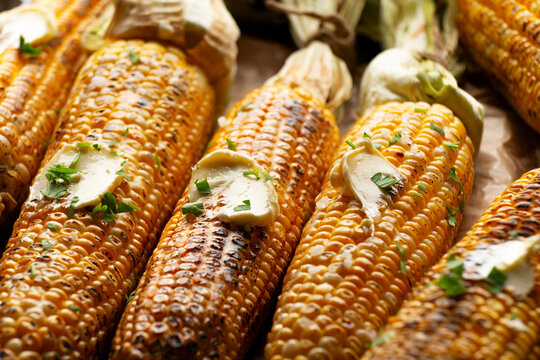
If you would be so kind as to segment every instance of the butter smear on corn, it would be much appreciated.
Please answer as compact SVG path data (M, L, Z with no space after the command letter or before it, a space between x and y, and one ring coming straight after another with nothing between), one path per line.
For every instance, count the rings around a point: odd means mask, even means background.
M105 149L98 150L98 146L92 147L87 142L88 146L84 147L71 144L65 145L43 166L37 175L33 184L30 190L29 200L42 199L52 183L46 176L50 171L50 169L71 169L75 172L69 176L69 182L59 180L59 183L67 186L67 190L71 198L77 196L79 200L74 205L75 209L79 209L87 206L93 206L100 203L105 193L113 191L121 182L123 178L123 166L126 160Z
M190 202L203 201L213 197L218 206L213 209L213 214L223 221L230 221L240 225L263 226L271 224L279 214L279 205L277 193L274 188L273 179L255 160L250 157L231 150L217 150L207 155L198 162L193 171L188 193ZM203 188L200 183L206 184Z
M540 234L519 240L510 240L501 244L493 245L484 245L472 252L465 258L464 265L464 271L462 277L469 280L479 280L487 278L494 267L495 267L506 276L506 280L504 284L505 288L512 288L521 294L526 295L531 291L534 285L534 269L529 261L532 254L540 249Z
M339 162L332 169L330 173L330 184L334 187L341 187L343 195L353 196L361 203L365 214L372 220L377 222L380 217L380 208L387 203L383 200L389 197L389 190L384 189L373 180L374 175L381 173L381 177L389 177L395 180L401 179L402 177L398 169L389 162L384 157L373 145L369 139L363 138L358 143L354 144L354 148L346 152Z

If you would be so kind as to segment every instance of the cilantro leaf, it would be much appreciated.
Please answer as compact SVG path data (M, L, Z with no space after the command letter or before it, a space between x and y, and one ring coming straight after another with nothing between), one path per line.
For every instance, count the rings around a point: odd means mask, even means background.
M521 235L527 235L527 232L526 232L522 230L518 229L516 230L512 230L508 231L508 236L509 234L510 238L515 238Z
M402 135L399 131L398 133L394 135L391 141L389 141L389 145L387 146L391 146L395 144L402 138Z
M182 206L182 212L184 215L189 214L193 214L196 216L202 214L202 210L204 209L204 205L202 201L198 201L200 202L187 203Z
M243 176L249 177L248 176L252 175L254 176L256 180L258 180L260 179L259 172L257 169L253 169L253 170L243 172Z
M30 267L30 271L31 277L35 277L36 275L35 267L34 264L31 264Z
M47 228L51 230L51 231L57 233L55 232L59 232L58 231L55 224L53 223L47 223Z
M395 184L399 182L399 180L394 178L390 176L383 176L381 172L378 172L371 177L371 181L372 181L381 189L386 190L388 189Z
M432 122L430 122L430 127L431 129L436 131L442 135L445 136L445 133L443 128L436 124Z
M426 112L427 114L427 109L419 108L418 107L414 108L415 113L416 112L420 112L425 114Z
M427 193L427 189L424 183L423 182L419 182L418 184L418 188L425 193Z
M195 185L197 189L200 194L210 194L211 192L211 190L208 182L206 178L200 181L198 180L195 180Z
M76 145L79 150L84 150L88 149L91 145L89 142L78 142Z
M24 57L31 58L36 57L39 55L43 48L43 46L34 47L29 43L27 43L22 35L19 38L19 51Z
M277 182L270 174L265 171L262 170L261 173L264 177L267 180L273 183L276 183Z
M390 339L395 336L395 332L391 331L384 333L384 327L378 331L378 332L375 338L372 342L364 345L364 347L368 349L382 345L384 342Z
M134 50L130 49L129 48L128 54L130 61L134 64L138 63L140 62L140 58L139 56Z
M131 302L135 295L136 291L134 289L130 294L125 296L126 300L126 304L129 304Z
M445 291L445 296L452 297L461 295L467 291L465 284L457 274L453 273L448 274L442 274L440 278L437 281L438 286Z
M231 140L227 138L226 139L226 140L228 147L229 150L235 150L237 148L237 144L235 143Z
M371 136L365 132L363 133L363 137L371 139Z
M397 242L394 242L397 248L401 258L400 261L400 270L402 274L406 274L407 270L406 257L407 252L405 248L404 250Z
M44 251L49 250L52 246L52 245L48 240L44 239L42 241L41 239L41 243Z
M78 313L82 313L82 311L80 307L73 305L69 305L70 310L72 310L74 312Z
M352 149L356 149L357 147L357 146L353 144L350 140L345 140L345 143L351 147Z
M244 211L251 210L251 207L250 200L243 200L243 204L239 205L234 208L234 211Z
M448 223L451 227L455 227L457 223L457 217L458 209L457 209L453 211L447 206L446 206L448 213L449 211Z
M126 127L126 128L122 133L121 135L123 136L127 136L129 132L129 127Z
M159 158L157 154L155 152L154 155L153 154L156 164L158 171L161 167L161 163Z
M70 204L67 215L69 217L73 216L75 208L74 204L79 201L79 200L78 196L74 196L70 201Z
M125 172L124 168L119 169L121 170L116 171L116 173L114 173L125 178L126 180L130 181L133 179Z
M487 278L484 280L489 284L488 288L491 292L496 293L497 293L501 292L503 288L507 278L505 274L500 271L497 267L493 267Z

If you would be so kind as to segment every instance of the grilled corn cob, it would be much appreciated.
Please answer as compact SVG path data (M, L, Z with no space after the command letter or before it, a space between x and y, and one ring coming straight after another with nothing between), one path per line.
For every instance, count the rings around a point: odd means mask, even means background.
M5 231L12 223L12 219L27 195L29 186L45 153L48 141L58 120L59 112L65 104L70 89L78 70L87 55L81 44L82 34L92 23L110 1L106 0L78 0L74 1L52 0L38 0L33 4L46 8L55 13L58 20L58 32L55 38L45 45L37 57L27 58L16 49L10 48L0 53L0 216L0 231Z
M107 337L136 281L189 177L190 167L202 152L210 132L214 103L214 92L202 71L187 62L186 57L180 50L155 43L131 40L114 42L93 54L81 70L45 159L45 163L66 144L92 145L101 152L115 152L126 159L124 180L111 192L118 200L133 204L131 213L114 215L114 221L96 214L96 208L70 209L70 202L61 197L59 202L42 199L30 199L23 206L22 212L14 227L14 233L0 262L0 358L95 358L106 346Z
M368 136L387 160L398 169L404 178L395 187L392 198L377 220L368 219L361 205L354 197L343 195L340 188L333 187L327 179L322 192L317 198L317 207L304 231L299 245L286 276L266 349L266 358L270 360L285 359L351 359L358 358L390 315L396 312L413 284L419 280L430 265L434 264L451 245L462 218L460 208L468 200L473 182L472 159L473 147L462 123L444 106L410 102L402 103L392 102L380 106L363 117L344 138L353 144ZM335 165L350 147L344 143L339 150ZM459 144L452 151L445 143ZM458 177L452 180L451 172Z
M183 215L183 210L189 200L189 192L184 194L165 230L134 295L123 316L113 342L111 359L152 358L184 359L198 358L238 359L246 352L249 342L262 322L296 246L306 219L306 212L310 212L338 140L338 129L332 114L313 93L330 103L337 103L326 97L327 91L309 91L298 77L300 72L310 77L319 57L310 55L323 53L332 58L330 47L314 42L309 48L294 55L288 60L303 59L304 72L292 66L288 75L281 73L276 79L277 84L270 84L251 92L228 113L226 123L213 137L207 156L229 149L255 159L274 181L279 205L279 216L267 226L246 227L227 221L221 221L215 214L223 204L211 199L204 202L204 210L199 216ZM325 67L328 71L317 77L322 84L340 87L350 82L350 77L341 82L331 68ZM339 62L341 71L347 71L343 63ZM288 61L284 68L296 62ZM295 79L289 82L289 74Z
M540 133L540 113L539 109L540 91L540 83L538 79L538 58L537 54L539 50L537 27L539 19L538 5L531 1L504 0L500 1L482 0L459 0L460 14L458 21L461 38L473 57L491 76L496 86L509 101L524 120L536 131Z
M540 266L538 253L531 256L531 261L536 277L533 290L527 295L508 288L495 294L485 282L463 280L464 293L458 297L445 297L445 292L438 286L430 283L439 279L446 273L450 255L463 260L479 248L515 241L516 236L525 242L527 236L540 235L540 169L535 169L525 174L499 195L462 240L431 271L397 315L391 318L382 339L387 339L382 344L366 353L365 359L540 359L540 348L537 341L540 336L540 302L538 273Z

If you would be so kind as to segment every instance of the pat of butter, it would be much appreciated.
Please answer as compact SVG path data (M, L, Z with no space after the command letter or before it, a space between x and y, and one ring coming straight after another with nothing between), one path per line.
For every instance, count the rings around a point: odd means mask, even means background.
M49 186L49 182L45 177L49 168L61 164L68 166L76 157L80 152L80 156L77 163L73 168L78 172L71 177L71 183L68 184L68 196L71 198L77 196L80 200L74 204L76 210L88 206L93 206L99 203L106 192L112 192L121 182L123 177L115 172L122 170L122 163L125 159L115 155L103 148L99 151L92 147L80 151L76 146L71 144L63 146L41 169L37 175L30 190L29 200L37 199L40 200L44 197L41 191L45 191Z
M44 7L35 5L28 5L19 7L0 13L0 53L9 47L13 47L18 48L20 36L23 36L26 42L32 45L41 44L51 40L57 36L58 30L58 25L55 13Z
M361 203L366 216L374 221L380 220L380 208L386 205L386 200L390 200L390 195L379 188L371 179L375 174L380 172L384 176L390 176L396 179L403 179L398 169L389 162L384 157L373 145L370 140L366 138L362 138L356 145L356 149L352 149L346 152L339 162L331 169L330 176L330 184L334 187L341 187L343 195L353 196Z
M521 294L528 294L532 289L534 285L534 270L530 263L530 256L540 248L540 235L536 235L520 240L511 240L500 244L483 246L468 254L464 261L464 270L462 278L472 280L479 280L487 278L494 266L506 275L505 287L511 287Z
M240 225L263 226L271 224L279 214L279 205L277 193L272 182L265 178L261 173L263 169L255 160L248 156L229 150L217 150L202 158L193 169L188 195L191 202L213 200L217 205L213 212L221 221L230 221ZM206 179L210 187L211 194L200 194L194 181L201 181ZM247 210L234 210L246 200L249 200L251 209ZM257 170L259 177L258 181L254 175L244 176L244 172Z

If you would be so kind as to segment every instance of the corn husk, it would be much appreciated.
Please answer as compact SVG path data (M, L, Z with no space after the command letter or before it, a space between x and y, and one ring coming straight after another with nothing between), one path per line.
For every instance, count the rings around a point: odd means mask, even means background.
M193 62L202 68L212 82L216 83L224 80L228 82L234 77L236 63L237 49L236 42L240 35L238 27L224 5L222 0L115 0L116 10L110 26L107 32L107 37L120 38L138 38L170 42L184 50Z
M266 84L285 84L291 86L300 86L308 90L317 98L327 105L327 107L335 112L338 118L341 114L340 106L350 97L352 89L352 78L344 61L334 55L329 45L319 41L314 41L305 48L297 51L290 55L281 69L277 74L266 81Z

